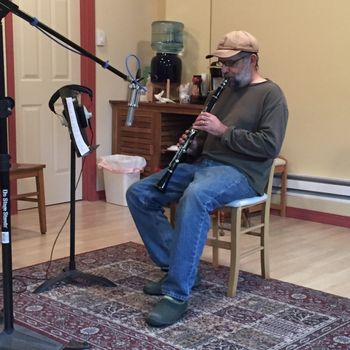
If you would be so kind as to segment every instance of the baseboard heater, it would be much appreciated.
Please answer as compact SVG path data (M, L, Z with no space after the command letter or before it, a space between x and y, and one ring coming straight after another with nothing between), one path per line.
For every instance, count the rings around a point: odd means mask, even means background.
M287 194L293 194L306 195L327 198L349 201L350 203L350 181L326 178L315 177L295 175L293 174L288 174L287 187ZM280 189L280 178L276 176L273 183L273 193L278 193Z

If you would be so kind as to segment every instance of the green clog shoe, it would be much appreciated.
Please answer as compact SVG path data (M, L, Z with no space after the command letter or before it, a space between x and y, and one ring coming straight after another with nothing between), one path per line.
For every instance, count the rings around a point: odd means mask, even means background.
M186 312L188 307L188 301L179 301L169 296L164 296L154 307L146 317L146 323L153 327L164 327L169 326L179 321Z

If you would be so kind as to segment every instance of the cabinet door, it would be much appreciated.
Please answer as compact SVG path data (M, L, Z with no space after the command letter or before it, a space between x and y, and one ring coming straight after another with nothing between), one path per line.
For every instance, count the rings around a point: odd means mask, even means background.
M134 124L130 127L126 127L125 122L128 110L126 101L112 101L113 118L112 119L112 154L138 155L143 157L147 160L147 165L142 175L145 176L152 174L161 168L167 167L174 155L174 153L167 150L169 146L177 144L179 138L185 130L189 128L198 114L202 107L198 105L184 106L177 104L171 104L167 105L150 103L146 104L141 103L135 112Z
M160 146L161 146L159 166L162 168L167 167L169 163L175 154L175 152L166 150L169 147L177 144L180 137L186 130L190 128L193 123L196 117L191 115L186 115L171 113L162 113L161 118Z
M157 119L151 111L146 111L138 109L132 126L130 127L125 126L125 122L127 113L127 109L122 109L118 112L117 139L117 146L116 153L128 155L136 155L144 157L147 163L143 175L146 176L155 171L158 166L157 153L154 148L158 148L156 143L156 141L160 139L155 137L155 132L157 129Z

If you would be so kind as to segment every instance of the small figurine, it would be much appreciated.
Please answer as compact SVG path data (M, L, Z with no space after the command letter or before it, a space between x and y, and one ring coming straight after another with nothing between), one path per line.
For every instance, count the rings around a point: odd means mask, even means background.
M189 103L190 101L190 83L185 83L187 84L181 84L179 87L179 102L182 103Z
M162 97L164 93L164 90L163 90L158 94L156 94L154 95L155 99L162 103L175 103L174 101L168 98Z

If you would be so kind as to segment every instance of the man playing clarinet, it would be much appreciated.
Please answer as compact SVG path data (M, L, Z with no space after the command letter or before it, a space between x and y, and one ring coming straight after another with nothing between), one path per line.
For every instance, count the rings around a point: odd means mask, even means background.
M146 284L143 290L146 294L159 295L160 299L147 316L146 321L149 325L157 327L169 326L182 318L188 308L188 302L191 292L200 282L200 272L198 267L210 227L210 212L234 200L261 195L264 191L273 161L278 155L284 138L288 117L288 110L286 100L282 91L278 85L262 76L258 71L259 49L257 41L252 35L244 31L232 31L224 36L217 46L217 50L206 57L216 57L224 78L229 80L214 104L209 96L210 111L205 108L198 116L192 126L197 132L188 152L196 156L192 163L179 163L169 177L166 169L143 179L132 185L127 192L127 202L133 219L151 258L156 265L164 271L164 276L158 281ZM163 208L173 202L177 203L175 227L170 225ZM159 190L159 184L166 178L166 190ZM179 140L180 147L186 143L186 132Z

